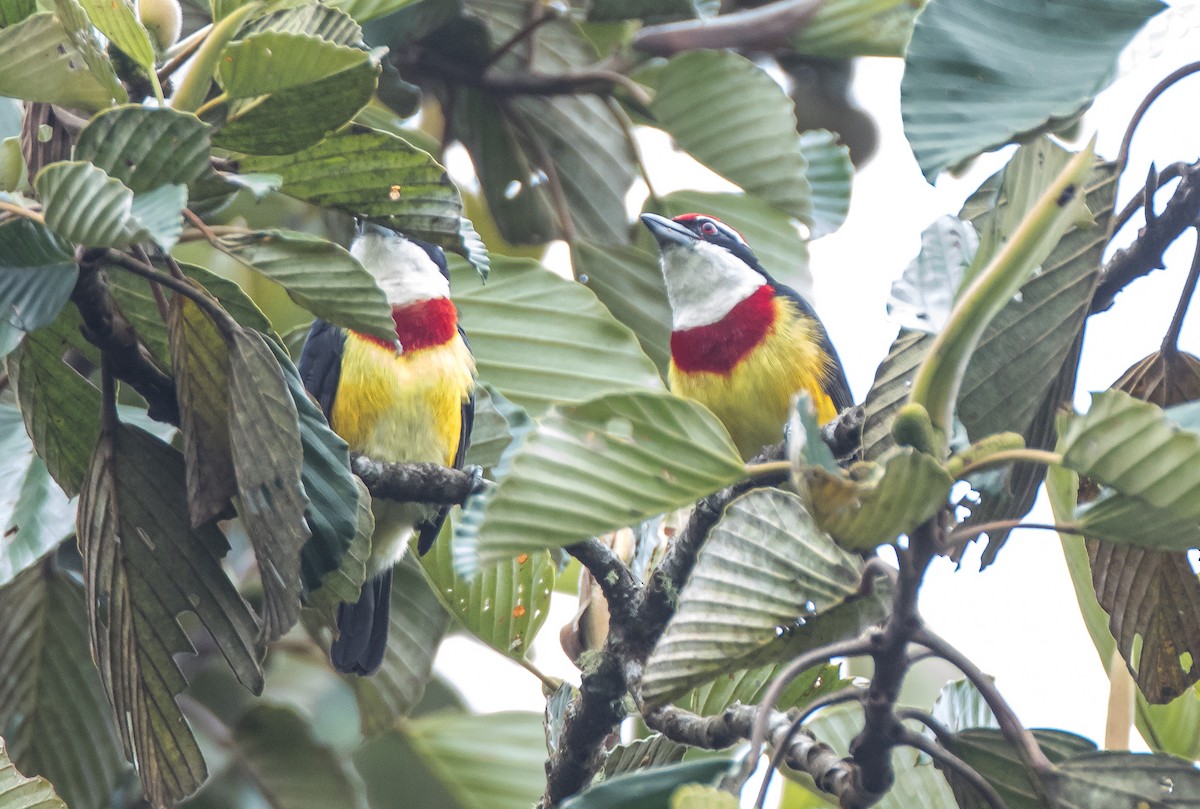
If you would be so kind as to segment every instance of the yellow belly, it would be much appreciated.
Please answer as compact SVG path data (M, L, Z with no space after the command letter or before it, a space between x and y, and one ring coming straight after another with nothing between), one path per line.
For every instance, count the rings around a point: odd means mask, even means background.
M824 423L837 417L837 409L821 386L831 367L830 359L820 347L810 321L797 315L789 303L780 303L787 308L760 344L754 349L727 375L707 372L691 373L681 371L672 363L669 369L669 385L676 394L701 402L724 423L744 460L753 457L763 446L781 441L792 395L806 390L813 399L819 421Z
M447 344L396 355L380 345L349 334L346 340L337 393L331 413L331 428L346 440L351 450L382 462L432 462L450 466L457 453L462 423L462 407L473 389L474 364L469 351L458 335ZM400 504L383 500L372 503L376 521L369 571L373 576L401 558L415 522L422 516L423 508L413 504Z

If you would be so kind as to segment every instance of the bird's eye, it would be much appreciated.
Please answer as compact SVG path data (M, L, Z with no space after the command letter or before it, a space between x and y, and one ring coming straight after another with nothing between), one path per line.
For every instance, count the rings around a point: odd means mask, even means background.
M718 228L716 224L710 221L706 221L701 224L700 229L701 234L707 236L714 236L718 234Z

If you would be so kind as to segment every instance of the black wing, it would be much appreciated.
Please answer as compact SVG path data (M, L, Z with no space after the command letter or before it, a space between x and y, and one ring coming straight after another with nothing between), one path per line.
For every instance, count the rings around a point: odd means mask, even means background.
M460 434L458 445L453 463L453 468L463 469L467 452L469 448L475 410L475 392L473 388L468 399L462 404ZM418 551L422 556L430 549L436 540L449 513L450 506L438 508L431 516L421 523L418 540ZM460 325L458 332L469 352L470 346L465 333Z
M830 357L831 365L827 377L824 381L823 389L830 398L839 413L846 408L854 406L854 402L839 355L815 310L797 291L768 277L768 282L777 295L783 296L795 303L800 312L811 319L816 327L822 349Z
M318 318L311 326L298 363L298 370L304 387L317 401L327 420L331 420L331 413L338 387L346 337L345 333L341 328Z

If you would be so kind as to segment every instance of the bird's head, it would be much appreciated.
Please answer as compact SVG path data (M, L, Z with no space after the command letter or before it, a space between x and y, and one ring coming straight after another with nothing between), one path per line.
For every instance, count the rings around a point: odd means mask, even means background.
M721 320L733 307L770 281L744 238L736 230L712 216L690 213L670 219L653 214L642 214L641 220L654 236L659 246L662 268L672 312L673 330L681 330L710 324Z
M398 308L422 301L449 297L449 272L443 249L436 245L407 237L389 228L361 220L349 251L374 277L392 306Z

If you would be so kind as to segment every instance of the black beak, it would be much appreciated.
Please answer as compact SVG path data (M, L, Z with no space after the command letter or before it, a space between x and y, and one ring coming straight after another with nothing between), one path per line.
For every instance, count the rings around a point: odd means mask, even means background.
M698 236L683 226L667 218L654 214L642 214L640 218L642 222L650 231L658 243L661 250L670 247L687 246L698 240Z

